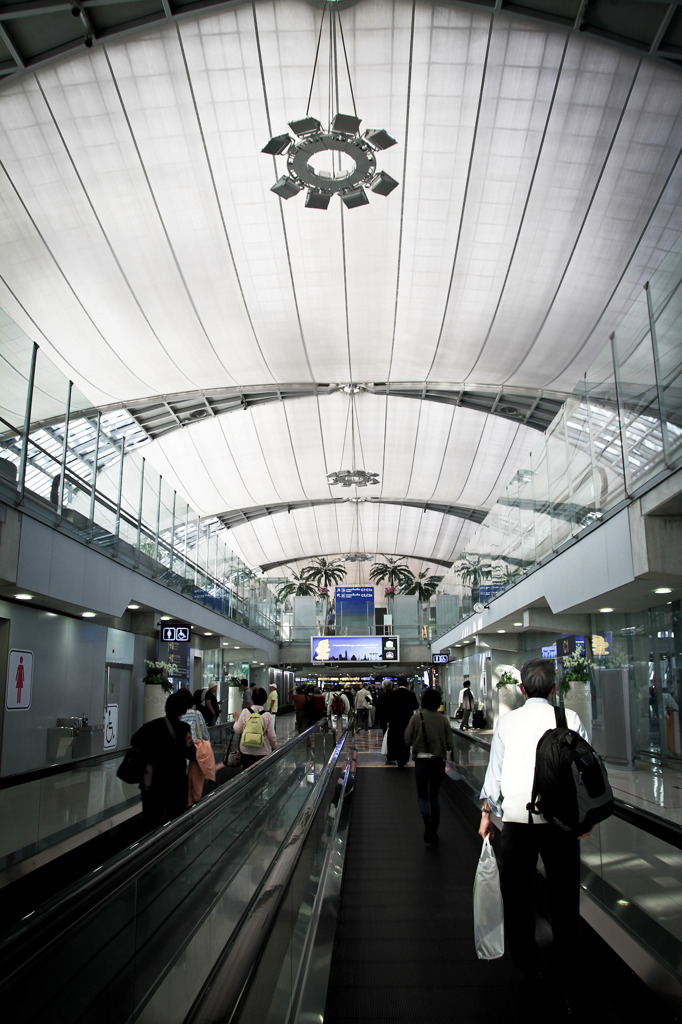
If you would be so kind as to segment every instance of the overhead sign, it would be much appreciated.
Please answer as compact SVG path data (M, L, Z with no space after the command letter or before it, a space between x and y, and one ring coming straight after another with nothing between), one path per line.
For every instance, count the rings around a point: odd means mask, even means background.
M345 615L356 615L373 614L374 608L374 586L343 587L337 586L335 590L336 612Z
M445 664L449 663L449 655L446 653L442 654L432 654L432 664Z
M191 635L191 625L183 623L175 623L170 625L164 625L161 627L161 640L167 642L189 642Z
M375 636L343 637L328 636L324 637L311 637L311 661L315 663L326 662L399 661L399 638L395 636Z

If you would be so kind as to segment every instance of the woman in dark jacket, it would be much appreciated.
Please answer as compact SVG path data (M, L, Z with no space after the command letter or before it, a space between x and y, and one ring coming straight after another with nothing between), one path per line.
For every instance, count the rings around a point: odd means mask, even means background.
M424 842L437 843L440 814L439 792L445 772L445 762L452 749L452 732L449 720L438 710L442 699L439 690L431 688L425 691L421 698L421 711L411 718L404 734L405 743L412 747L419 809L425 824Z
M195 750L189 725L179 719L194 704L194 698L188 690L182 689L168 696L165 706L165 717L152 720L141 727L132 737L130 745L142 751L148 763L141 784L143 822L148 831L154 829L182 813L186 809L188 794L187 761L195 759Z

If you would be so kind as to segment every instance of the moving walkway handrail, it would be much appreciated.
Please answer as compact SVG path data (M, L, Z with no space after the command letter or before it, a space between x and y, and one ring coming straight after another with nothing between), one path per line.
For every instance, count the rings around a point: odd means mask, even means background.
M682 826L662 817L619 798L615 796L614 803L614 816L627 822L642 831L678 849L682 849ZM491 743L482 737L466 735L460 739L479 747L489 753ZM459 730L452 728L453 733L459 734Z
M315 799L294 822L263 882L243 916L243 926L236 929L230 941L223 951L186 1020L187 1024L209 1024L218 1020L228 1022L239 1010L239 1005L259 958L260 951L278 914L283 896L294 871L310 828L323 802L328 787L333 780L337 763L347 738L346 733L338 741L323 771L324 782L318 786Z
M41 953L46 944L51 945L87 913L150 868L152 864L172 853L190 833L209 818L218 814L225 803L235 798L259 776L265 774L294 747L307 741L321 725L317 723L303 733L294 737L263 760L208 795L178 818L168 823L132 845L105 864L98 867L46 903L0 941L0 962L3 966L3 982ZM41 934L50 937L41 939Z

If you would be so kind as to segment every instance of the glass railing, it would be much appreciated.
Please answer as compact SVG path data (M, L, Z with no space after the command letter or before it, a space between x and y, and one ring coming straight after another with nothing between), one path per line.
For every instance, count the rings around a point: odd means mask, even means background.
M139 811L139 788L119 780L116 773L123 754L84 759L82 764L69 763L3 780L0 790L0 819L4 823L0 835L0 870L5 870L105 821L109 821L118 814L125 816Z
M0 988L3 1005L23 1005L22 1018L28 1022L46 1019L84 1019L97 1008L106 1020L183 1022L217 961L252 913L263 911L259 900L281 854L295 843L304 817L334 776L343 741L336 746L333 735L317 725L207 797L182 816L105 865L38 911L0 942L4 976Z
M678 241L648 284L544 435L538 434L536 446L445 577L439 589L453 598L449 608L444 601L436 602L436 633L438 637L471 614L476 603L486 604L534 568L636 494L682 465L682 347L679 343L679 322L682 311L682 240Z
M14 326L13 358L16 362L12 393L0 398L0 485L31 509L109 556L270 639L278 637L278 601L267 581L254 573L228 547L220 522L202 518L147 464L140 447L149 439L125 409L99 413L36 346ZM0 333L11 328L0 310Z

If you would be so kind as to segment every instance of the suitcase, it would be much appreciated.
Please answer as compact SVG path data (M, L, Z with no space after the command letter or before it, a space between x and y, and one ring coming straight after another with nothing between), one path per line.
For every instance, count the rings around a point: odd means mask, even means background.
M483 710L478 709L473 712L472 721L472 728L477 729L482 729L486 727L486 721L485 716Z

